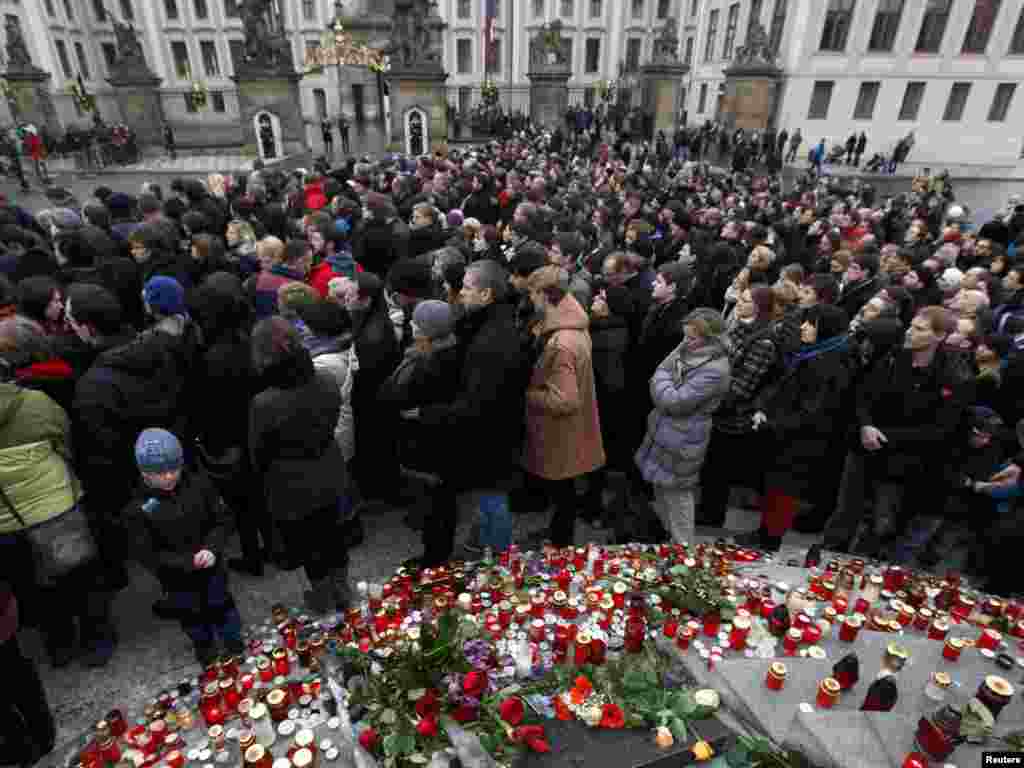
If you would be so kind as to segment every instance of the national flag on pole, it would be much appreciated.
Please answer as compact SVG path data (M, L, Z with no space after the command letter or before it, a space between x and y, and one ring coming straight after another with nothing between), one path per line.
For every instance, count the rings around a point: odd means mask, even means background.
M484 8L483 18L484 18L483 36L484 44L484 64L485 72L489 70L490 66L493 64L494 44L496 37L496 0L483 0Z

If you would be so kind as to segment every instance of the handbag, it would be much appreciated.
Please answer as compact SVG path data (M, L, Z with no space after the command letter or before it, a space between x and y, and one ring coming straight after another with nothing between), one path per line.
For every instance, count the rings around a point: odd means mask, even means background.
M5 490L0 486L0 498L12 514L23 525L23 532L32 548L36 572L36 583L46 586L54 586L58 580L77 568L90 562L98 555L98 549L82 505L77 503L65 512L49 520L29 527L15 508Z

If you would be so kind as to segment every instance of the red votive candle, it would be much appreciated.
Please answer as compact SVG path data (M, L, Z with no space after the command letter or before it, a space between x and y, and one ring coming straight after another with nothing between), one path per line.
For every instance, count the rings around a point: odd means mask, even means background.
M592 637L590 644L589 656L591 664L598 666L604 664L606 657L606 644L604 640L598 637Z
M820 708L833 708L839 698L841 688L839 682L832 677L828 677L821 682L817 693L816 702Z
M821 629L815 625L810 625L805 627L802 634L802 639L805 644L814 645L820 641L822 634Z
M721 618L719 614L715 613L707 613L703 618L703 631L706 636L711 637L716 637L719 633L721 622Z
M775 691L780 691L784 687L787 671L786 666L780 662L774 662L769 667L766 677L765 684L768 689Z
M1002 637L1001 633L993 629L986 629L982 631L975 645L980 649L996 650L1002 641Z
M946 640L943 650L943 657L950 661L956 661L958 660L965 645L963 640L954 637Z
M735 650L742 650L746 648L747 639L751 628L751 623L749 618L738 616L733 621L733 626L730 635L730 647Z
M588 633L584 632L577 635L576 642L574 648L574 661L576 666L582 666L588 663L590 657L590 653L592 638Z
M846 618L840 628L839 635L840 641L851 643L855 641L863 624L863 619L858 615L853 615Z
M783 641L783 651L788 655L795 655L804 634L800 629L792 628L787 631Z

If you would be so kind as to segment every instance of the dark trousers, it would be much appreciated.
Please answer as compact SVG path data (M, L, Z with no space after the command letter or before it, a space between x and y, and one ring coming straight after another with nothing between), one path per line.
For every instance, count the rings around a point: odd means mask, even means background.
M554 504L554 511L550 523L548 535L555 546L564 547L572 545L578 503L575 478L551 480L526 473L524 490L517 494L521 499L525 496L532 505L543 499L544 505Z
M393 497L400 487L399 461L397 451L396 434L398 430L396 414L391 409L376 407L374 394L370 400L365 396L353 399L353 410L355 414L355 436L356 454L353 461L360 495L363 500L381 500Z
M195 589L181 590L169 584L166 590L168 603L179 619L182 628L198 649L207 649L213 645L218 634L226 644L233 645L241 644L241 618L228 587L228 574L222 563L217 563L201 586Z
M23 654L16 634L0 645L0 666L4 671L7 692L5 696L4 716L0 722L0 765L32 765L53 749L56 736L55 722L46 698L45 690L34 662Z
M342 504L348 504L347 498L342 502L324 507L301 519L290 521L279 521L278 528L287 558L301 563L310 582L326 579L332 570L343 568L348 562L348 544L343 537Z
M713 429L700 474L700 503L697 513L697 524L720 527L724 526L731 487L735 485L750 487L758 491L762 491L763 473L759 468L763 463L763 456L758 449L765 442L757 432L734 434Z
M455 481L443 479L429 490L430 510L425 519L422 535L423 551L422 563L424 567L433 567L447 562L452 558L457 521L457 496L460 491Z
M261 563L265 556L269 557L273 550L273 528L265 507L261 484L254 481L252 475L246 472L224 479L214 479L215 484L223 500L232 511L235 519L239 535L243 558L251 563ZM262 550L259 544L262 537Z
M324 141L325 153L328 157L333 155L333 139L331 138L325 137Z

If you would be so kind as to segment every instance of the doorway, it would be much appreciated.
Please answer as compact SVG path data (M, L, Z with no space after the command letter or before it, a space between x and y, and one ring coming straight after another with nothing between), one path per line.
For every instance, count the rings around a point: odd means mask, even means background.
M412 108L406 113L405 122L406 154L411 157L418 157L426 154L429 146L429 128L425 112L418 108Z
M365 111L365 89L363 84L352 84L352 93L354 113L355 120L359 122L364 122L366 118Z

